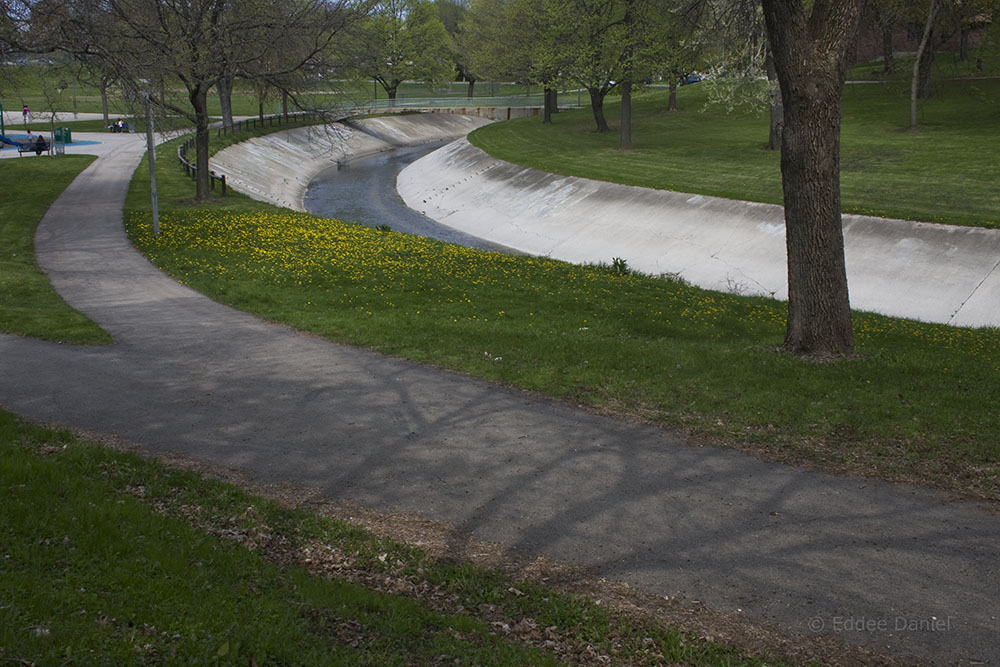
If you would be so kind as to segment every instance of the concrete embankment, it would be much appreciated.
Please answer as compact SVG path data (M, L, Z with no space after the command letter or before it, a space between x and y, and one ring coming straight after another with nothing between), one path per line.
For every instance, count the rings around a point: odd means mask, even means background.
M617 256L639 271L655 274L672 273L704 288L787 298L783 209L777 206L627 186L556 175L499 161L461 139L420 159L400 173L397 183L400 195L409 206L438 221L472 235L525 252L576 262L609 262ZM852 307L894 316L965 326L1000 326L1000 231L848 215L843 218Z
M475 128L491 122L489 114L477 115L442 114L411 114L376 117L281 131L242 142L217 153L211 160L211 169L226 175L229 186L256 199L304 212L303 199L309 182L322 170L332 165L358 157L409 146L462 137Z

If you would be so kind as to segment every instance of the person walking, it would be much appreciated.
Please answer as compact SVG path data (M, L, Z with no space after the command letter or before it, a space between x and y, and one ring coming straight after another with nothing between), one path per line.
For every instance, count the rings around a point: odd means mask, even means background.
M22 110L23 116L23 120L25 127L29 123L30 111L28 106L24 105Z

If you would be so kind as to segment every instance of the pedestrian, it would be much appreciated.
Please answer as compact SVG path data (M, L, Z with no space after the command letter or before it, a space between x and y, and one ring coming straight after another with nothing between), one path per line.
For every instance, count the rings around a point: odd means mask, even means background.
M23 121L25 125L27 125L29 121L30 113L29 107L25 104L22 111L23 115Z
M48 151L48 146L43 136L42 135L38 135L36 142L34 146L36 154L36 156L40 156L42 152Z

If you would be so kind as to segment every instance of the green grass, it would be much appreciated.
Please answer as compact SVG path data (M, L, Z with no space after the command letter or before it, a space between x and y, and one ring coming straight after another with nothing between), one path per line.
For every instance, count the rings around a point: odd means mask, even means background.
M110 337L93 322L69 306L55 293L47 277L37 266L34 255L34 231L48 208L77 175L93 161L94 157L66 155L53 160L36 157L0 160L0 300L0 331L66 343L101 344L110 342Z
M720 294L657 278L618 274L609 267L580 267L539 258L505 256L283 211L234 196L222 207L183 207L191 188L168 163L157 180L163 188L180 188L163 210L161 238L149 235L144 168L138 170L128 199L127 228L137 246L178 279L222 302L331 338L556 396L602 411L685 429L693 435L757 451L768 457L936 485L995 499L1000 498L1000 415L981 407L1000 400L1000 330L967 330L858 313L855 324L860 360L817 365L775 352L783 336L785 305L777 301Z
M1000 154L994 148L994 139L1000 132L1000 80L979 81L940 81L938 97L920 103L920 130L904 131L909 121L908 87L898 83L849 85L844 91L841 165L842 203L846 212L961 225L1000 227L1000 195L995 174L1000 173ZM485 126L469 135L473 144L502 159L548 171L633 185L773 203L782 203L779 154L763 150L768 131L767 115L743 112L728 113L719 106L706 107L707 83L681 88L679 113L666 113L666 95L660 91L638 97L634 102L633 150L619 151L617 132L596 134L589 109L557 114L548 127L531 118ZM607 115L615 127L620 104L615 100L607 103Z
M701 640L653 622L624 617L586 599L559 593L531 580L514 580L496 571L432 559L420 550L374 536L347 523L284 507L230 485L78 440L68 433L30 426L0 410L0 488L5 500L0 518L0 663L22 664L412 665L417 664L553 665L588 649L627 664L759 665L763 662L743 656L738 650ZM505 624L523 631L498 631ZM541 647L545 638L558 650Z

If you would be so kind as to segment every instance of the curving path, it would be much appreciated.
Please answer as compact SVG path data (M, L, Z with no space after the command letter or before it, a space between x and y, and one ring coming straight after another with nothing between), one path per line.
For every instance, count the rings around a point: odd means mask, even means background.
M415 512L522 551L586 565L601 575L662 595L684 595L721 610L741 610L749 619L807 635L816 631L854 643L943 664L995 664L999 663L1000 514L935 492L764 463L732 450L690 446L663 429L620 422L474 379L319 340L217 304L164 276L133 250L122 230L121 209L129 177L143 154L141 143L128 135L113 146L102 144L103 155L66 190L41 222L36 241L38 260L63 298L111 332L116 343L104 348L74 347L0 335L0 405L30 419L120 435L156 453L174 452L241 469L262 481L297 481L334 498L352 499L379 510Z

